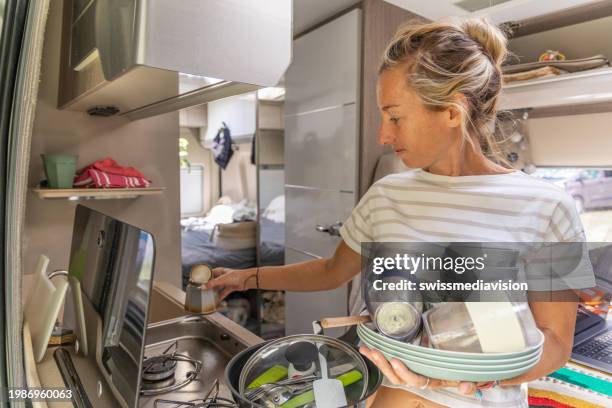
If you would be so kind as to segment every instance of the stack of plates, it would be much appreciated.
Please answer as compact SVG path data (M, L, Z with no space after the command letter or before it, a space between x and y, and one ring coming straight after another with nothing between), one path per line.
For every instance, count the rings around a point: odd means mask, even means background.
M462 381L491 381L507 379L516 377L528 371L537 364L541 356L544 339L543 334L538 330L540 339L535 345L516 352L504 353L473 353L443 350L424 347L392 339L374 331L363 324L358 326L357 332L363 343L370 348L379 350L388 360L395 358L401 361L412 371L425 376L438 379Z

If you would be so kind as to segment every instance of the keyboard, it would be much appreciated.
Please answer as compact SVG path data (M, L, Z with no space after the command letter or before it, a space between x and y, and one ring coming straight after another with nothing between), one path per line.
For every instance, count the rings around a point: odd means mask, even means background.
M590 339L574 348L573 353L607 364L612 364L612 331L608 330Z

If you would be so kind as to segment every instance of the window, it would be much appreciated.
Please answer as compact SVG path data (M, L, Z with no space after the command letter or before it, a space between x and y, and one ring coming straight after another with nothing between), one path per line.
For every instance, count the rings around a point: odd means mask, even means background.
M612 169L584 168L539 168L533 175L543 178L562 188L574 198L589 242L612 242Z
M198 164L192 164L191 166L180 169L180 203L181 217L202 215L204 211L204 165Z

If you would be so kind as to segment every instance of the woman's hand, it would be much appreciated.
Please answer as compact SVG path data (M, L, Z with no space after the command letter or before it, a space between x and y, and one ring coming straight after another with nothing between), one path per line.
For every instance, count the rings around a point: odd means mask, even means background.
M361 346L359 351L370 360L378 367L388 380L397 385L403 385L416 388L425 389L430 389L444 387L456 387L462 394L473 394L477 392L479 386L484 384L469 382L450 381L434 379L419 375L411 371L400 361L394 358L389 362L380 351Z
M255 288L256 286L256 280L257 268L241 270L240 270L221 267L213 269L213 278L203 286L203 289L215 289L220 292L219 296L219 300L222 300L234 291L243 291Z

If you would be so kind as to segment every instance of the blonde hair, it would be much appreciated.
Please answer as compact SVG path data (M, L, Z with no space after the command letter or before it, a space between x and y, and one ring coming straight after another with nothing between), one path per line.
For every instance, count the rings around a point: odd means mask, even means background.
M462 112L463 119L462 126L463 140L473 144L473 136L478 141L483 151L493 159L507 165L495 129L498 100L502 85L501 66L507 55L507 38L501 30L484 19L468 19L424 24L408 24L400 27L384 53L379 73L402 64L406 65L407 80L409 87L418 94L428 108L439 110L454 106ZM462 94L465 98L463 103L457 100L457 94Z

